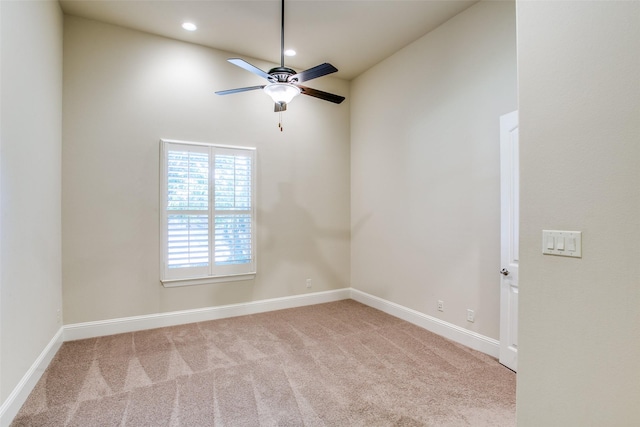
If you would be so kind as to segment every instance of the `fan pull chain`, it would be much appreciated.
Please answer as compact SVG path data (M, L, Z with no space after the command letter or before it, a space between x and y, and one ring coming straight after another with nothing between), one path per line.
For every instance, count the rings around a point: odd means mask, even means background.
M278 126L281 132L283 131L282 118L282 112L279 112L279 121Z

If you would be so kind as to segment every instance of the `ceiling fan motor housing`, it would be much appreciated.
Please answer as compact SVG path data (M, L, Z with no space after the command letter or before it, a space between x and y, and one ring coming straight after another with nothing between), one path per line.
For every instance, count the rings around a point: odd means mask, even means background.
M288 82L289 77L296 74L295 70L285 67L277 67L272 69L267 73L271 76L274 77L274 81L284 83Z

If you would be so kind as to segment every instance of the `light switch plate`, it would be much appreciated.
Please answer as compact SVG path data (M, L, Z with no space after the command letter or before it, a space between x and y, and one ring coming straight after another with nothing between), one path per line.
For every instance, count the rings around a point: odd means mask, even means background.
M581 248L581 243L582 239L580 231L543 230L542 241L542 253L545 254L581 258L582 253Z

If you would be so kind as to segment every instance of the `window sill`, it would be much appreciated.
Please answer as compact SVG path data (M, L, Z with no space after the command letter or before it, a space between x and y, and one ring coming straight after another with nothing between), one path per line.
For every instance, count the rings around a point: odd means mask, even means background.
M199 277L180 279L166 279L160 281L165 288L176 287L210 284L229 282L252 280L256 277L256 273L250 273L248 274L244 274L210 277Z

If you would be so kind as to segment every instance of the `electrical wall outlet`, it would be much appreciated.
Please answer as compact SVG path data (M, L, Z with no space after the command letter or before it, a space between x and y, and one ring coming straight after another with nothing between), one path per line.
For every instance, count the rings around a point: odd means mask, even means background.
M312 287L312 283L311 279L306 279L306 288L310 288Z
M470 322L474 322L475 318L475 314L474 310L468 309L467 312L467 321Z
M438 300L437 304L437 308L439 312L440 311L443 312L444 310L444 304L442 300Z

